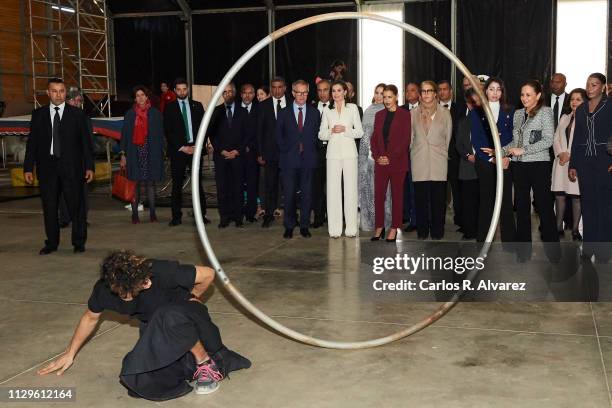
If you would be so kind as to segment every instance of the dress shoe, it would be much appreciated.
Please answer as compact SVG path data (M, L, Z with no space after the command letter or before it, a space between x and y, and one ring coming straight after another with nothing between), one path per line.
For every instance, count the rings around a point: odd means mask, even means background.
M69 226L71 224L68 222L62 222L59 224L59 228L62 229L63 229Z
M255 217L248 217L247 216L246 221L250 223L255 223L257 221Z
M564 237L564 230L562 229L560 230L558 230L558 236L560 237Z
M371 237L371 241L377 241L381 240L385 233L385 229L383 227L379 235Z
M302 237L307 238L309 238L313 235L309 232L308 228L300 228L300 233Z
M420 240L426 240L428 237L428 235L417 235L417 238Z
M456 231L456 232L463 233L465 232L463 228L464 227L459 227Z
M222 221L218 224L218 228L225 228L229 226L229 221L225 220L220 220Z
M578 231L574 231L576 232L572 232L572 240L575 241L582 241L583 239L581 235Z
M39 251L39 255L46 255L57 251L57 248L53 248L46 246Z
M318 228L322 226L323 224L323 222L318 222L316 221L311 224L311 228L317 229Z
M286 228L284 234L283 233L283 238L287 239L291 239L293 236L293 229Z
M155 223L159 221L158 220L156 216L157 215L151 215L150 217L150 221L151 223Z
M242 221L240 220L236 221L235 220L235 224L237 228L243 228L244 225Z
M391 235L392 231L395 230L395 234L394 234L393 238L389 238L389 236L384 240L387 242L396 242L397 236L397 228L391 228L390 232L389 230L389 235Z
M169 223L168 225L171 227L180 225L181 223L182 225L182 220L180 219L172 219Z
M266 228L270 227L271 222L275 219L274 218L269 216L265 216L262 224L262 228Z
M81 253L85 252L85 247L82 245L76 245L78 246L74 246L73 252L76 253Z
M416 226L410 225L409 225L402 231L407 232L412 232L416 230Z
M206 225L211 223L210 219L209 219L205 216L203 216L203 223L206 224Z
M136 216L132 216L131 222L133 223L131 224L139 224L140 222L139 218L136 214Z

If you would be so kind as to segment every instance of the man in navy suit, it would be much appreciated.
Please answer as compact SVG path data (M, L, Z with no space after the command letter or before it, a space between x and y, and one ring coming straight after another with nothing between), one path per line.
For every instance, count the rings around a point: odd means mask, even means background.
M285 80L281 77L276 77L272 79L270 87L271 97L261 103L258 115L257 126L257 134L258 152L257 161L264 169L264 180L265 190L263 195L264 199L265 214L262 225L265 228L269 227L274 218L274 212L278 204L278 179L279 175L278 148L275 137L275 127L279 112L287 106L291 105L291 101L285 96L286 87Z
M223 95L224 103L216 107L211 120L210 139L214 150L213 157L215 165L215 176L217 191L217 198L220 217L219 229L227 227L231 221L235 221L237 227L243 227L242 216L243 194L242 196L244 159L246 148L250 143L249 136L253 134L248 131L248 111L235 101L236 89L232 82L224 90Z
M309 230L311 205L312 201L312 181L314 170L317 165L318 135L320 124L319 110L307 103L309 84L303 80L297 80L292 85L293 103L278 113L275 133L279 154L279 164L284 192L284 238L290 239L293 235L293 230L296 225L296 202L295 197L299 185L301 191L300 208L300 234L306 238L311 237Z
M47 239L43 248L38 252L41 256L57 251L60 237L58 215L58 207L61 193L65 198L72 222L72 242L75 253L84 252L87 235L83 197L85 182L90 183L94 178L94 165L92 143L93 138L87 124L87 119L82 109L66 104L66 88L62 79L50 78L47 92L50 103L33 111L31 119L30 132L27 143L24 164L24 180L31 185L34 180L34 167L39 178L45 228Z
M259 178L259 165L257 161L258 154L256 137L255 133L257 128L258 110L259 107L255 98L255 89L252 84L246 83L241 86L241 107L245 108L248 113L249 123L248 128L251 133L249 137L250 143L245 147L244 168L244 191L246 194L246 203L243 212L247 221L250 223L256 222L257 201Z

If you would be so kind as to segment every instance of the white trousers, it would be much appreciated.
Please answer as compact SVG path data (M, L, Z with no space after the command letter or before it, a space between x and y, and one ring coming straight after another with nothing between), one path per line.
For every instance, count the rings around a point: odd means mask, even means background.
M344 182L344 213L346 226L345 233L346 236L356 236L357 232L358 204L358 159L356 157L345 159L327 159L327 206L328 232L331 237L338 237L342 235L343 219L342 198L342 179Z

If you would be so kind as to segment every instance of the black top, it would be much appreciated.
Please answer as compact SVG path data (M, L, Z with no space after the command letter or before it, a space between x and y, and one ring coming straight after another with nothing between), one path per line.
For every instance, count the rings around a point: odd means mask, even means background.
M395 113L395 111L387 111L387 113L383 126L383 138L385 146L386 150L388 146L389 136L391 126Z
M112 310L118 313L131 316L143 322L148 322L157 308L168 303L181 299L191 299L191 291L195 283L196 271L194 265L182 265L175 261L152 260L152 274L151 278L152 284L150 288L143 290L131 301L122 300L118 295L112 292L106 282L101 279L96 282L88 302L88 309L96 314L106 310Z

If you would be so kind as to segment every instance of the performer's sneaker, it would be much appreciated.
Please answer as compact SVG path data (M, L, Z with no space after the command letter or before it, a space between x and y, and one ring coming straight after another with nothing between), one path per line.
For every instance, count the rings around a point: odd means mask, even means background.
M216 365L211 358L208 362L198 365L193 377L195 381L195 387L194 389L196 394L209 394L215 392L219 387L219 382L223 379L223 375L219 371Z

